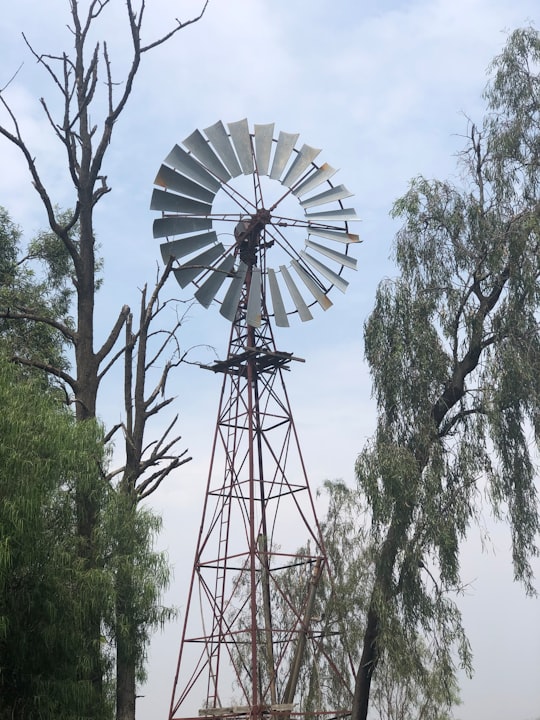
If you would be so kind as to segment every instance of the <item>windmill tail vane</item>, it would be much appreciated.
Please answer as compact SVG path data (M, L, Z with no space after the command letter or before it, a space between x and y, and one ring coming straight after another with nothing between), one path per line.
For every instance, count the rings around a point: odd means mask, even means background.
M334 659L336 636L315 620L323 615L331 586L328 560L283 375L299 357L276 349L272 327L289 327L294 318L312 320L314 305L326 310L331 307L330 290L347 290L346 271L356 269L356 261L348 252L360 239L348 226L359 217L342 202L352 195L344 185L333 185L334 167L314 162L321 150L304 144L297 148L298 134L279 132L275 138L274 124L256 125L251 132L247 120L225 124L218 122L202 131L196 130L168 154L156 175L150 208L161 213L152 226L154 237L160 239L163 261L175 258L174 277L183 289L193 284L195 297L205 309L215 305L231 327L226 358L204 367L222 376L222 387L211 451L202 516L183 621L180 650L174 678L169 718L244 718L346 717L352 701L345 671L341 674Z

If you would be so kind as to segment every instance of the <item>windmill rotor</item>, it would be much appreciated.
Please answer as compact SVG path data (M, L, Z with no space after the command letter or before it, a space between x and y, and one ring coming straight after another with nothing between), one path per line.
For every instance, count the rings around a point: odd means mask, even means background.
M249 276L248 325L259 327L262 312L273 318L277 326L289 326L289 316L297 314L303 322L313 317L310 307L316 303L326 310L333 304L327 295L334 286L344 293L348 285L344 271L356 268L356 260L349 255L349 245L359 242L359 236L349 231L349 222L359 220L354 209L344 206L343 201L352 196L345 186L331 184L336 170L326 163L316 164L320 150L304 144L297 148L298 134L280 132L274 139L274 124L256 125L251 132L246 119L225 125L220 121L202 131L196 130L167 155L155 178L151 209L162 213L153 223L153 236L162 240L160 247L163 260L176 259L174 274L182 289L193 283L195 298L206 308L216 301L223 316L232 322L236 315L244 284Z

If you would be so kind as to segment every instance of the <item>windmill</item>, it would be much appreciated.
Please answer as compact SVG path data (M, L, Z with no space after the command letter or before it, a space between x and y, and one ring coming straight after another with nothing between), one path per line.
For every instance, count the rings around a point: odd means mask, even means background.
M352 194L342 185L332 185L335 168L314 162L321 151L305 144L297 148L298 134L279 132L276 139L273 124L255 125L252 132L246 119L226 125L220 122L190 135L167 155L155 179L151 208L162 213L153 223L154 237L160 238L163 262L175 259L174 275L182 289L193 283L195 298L207 309L213 304L231 325L226 359L216 361L206 369L224 375L203 509L188 597L184 612L180 652L174 680L169 718L221 717L230 718L291 718L317 714L327 718L349 714L347 708L327 708L312 671L325 649L325 633L316 623L317 589L326 570L327 558L284 381L285 372L301 359L276 348L272 326L287 327L295 320L311 320L315 305L326 311L332 303L327 294L334 287L345 293L348 283L342 273L357 266L347 250L359 237L349 231L348 222L358 219L354 210L342 204ZM301 692L305 672L310 671L310 693ZM318 413L315 391L312 412Z

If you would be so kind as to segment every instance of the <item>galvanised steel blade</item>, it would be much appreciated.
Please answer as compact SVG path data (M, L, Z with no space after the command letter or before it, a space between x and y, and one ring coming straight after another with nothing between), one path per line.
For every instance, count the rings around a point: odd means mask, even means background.
M272 166L270 174L271 179L279 180L292 153L297 140L300 134L292 134L280 131L275 152Z
M268 175L271 152L273 140L274 124L273 124L254 125L255 145L255 153L257 168L259 175Z
M199 130L195 130L190 136L183 140L183 145L189 149L193 154L203 165L207 169L223 182L225 182L231 179L231 175L222 163L202 134Z
M209 277L194 294L195 298L206 308L208 308L224 282L230 274L234 266L234 256L228 255L220 265L214 269L212 273Z
M275 271L271 268L267 269L271 297L276 326L283 327L288 327L289 324L282 297L279 287Z
M205 133L223 162L233 177L236 177L242 174L242 170L239 164L233 148L230 141L229 136L222 122L219 121L213 125L204 129Z
M180 286L184 288L198 276L212 268L214 262L222 255L225 250L224 245L220 244L213 246L199 255L193 258L184 265L178 268L173 271L176 279Z
M327 247L308 239L306 242L306 246L328 257L341 265L357 270L357 260L350 256Z
M214 191L214 195L220 188L222 183L210 173L191 155L178 145L177 144L165 159L164 162L181 173L194 180L204 186Z
M340 290L344 293L349 283L336 273L321 262L304 251L300 251L300 255L307 263L321 274Z
M215 232L211 231L212 232L186 237L171 242L161 243L160 248L163 260L166 264L170 257L178 259L217 242L217 236Z
M228 126L231 138L235 148L242 170L245 175L251 175L254 171L253 158L253 154L251 142L251 138L247 118L237 122L229 123Z
M286 267L282 265L280 269L294 304L298 312L300 318L303 322L311 320L313 317L308 307L302 297L298 289Z

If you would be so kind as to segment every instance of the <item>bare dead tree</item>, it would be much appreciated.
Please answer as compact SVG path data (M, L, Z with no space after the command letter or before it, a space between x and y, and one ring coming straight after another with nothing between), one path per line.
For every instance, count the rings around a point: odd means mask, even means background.
M75 404L77 420L96 417L99 385L116 360L125 355L126 373L131 366L137 344L136 374L133 395L134 404L125 422L126 461L119 487L131 488L137 499L148 496L172 470L188 460L184 452L174 457L173 449L179 438L169 439L173 424L151 448L148 457L143 451L147 419L168 405L169 401L158 399L171 369L182 360L178 357L167 364L156 387L149 397L144 396L144 375L163 355L165 347L147 361L145 356L151 321L156 313L157 289L147 303L143 292L141 323L137 333L132 336L130 307L122 306L106 337L98 341L95 330L96 254L94 209L111 190L102 168L118 119L127 106L143 56L169 41L179 32L202 18L210 0L202 0L199 14L185 21L177 20L163 35L148 42L142 41L146 6L145 0L124 0L126 25L131 42L131 54L123 78L115 77L107 40L93 44L92 37L115 0L89 0L84 6L77 0L69 0L69 26L73 40L73 50L55 55L41 52L23 35L29 51L46 73L61 99L60 110L56 115L51 103L42 97L40 102L53 134L65 151L67 176L75 189L71 213L67 221L57 207L30 146L25 139L16 115L5 96L11 80L0 90L0 106L5 112L5 121L0 123L0 136L18 148L28 168L30 179L43 205L50 229L63 244L72 262L76 306L74 324L47 317L35 308L1 309L0 316L11 320L46 324L60 332L74 350L74 372L44 362L38 358L14 358L44 371L57 378L69 388ZM93 537L99 511L91 492L81 490L76 498L81 557L89 568L95 567L96 561ZM88 627L94 654L89 676L98 689L102 686L103 666L99 639L101 618L98 609L89 608ZM119 716L133 720L135 714L120 708ZM105 111L101 112L101 87L105 87ZM120 349L122 329L127 332L128 342ZM126 388L132 388L131 375L127 375ZM175 338L175 327L166 336ZM160 278L163 283L170 269ZM152 467L155 472L145 475Z

